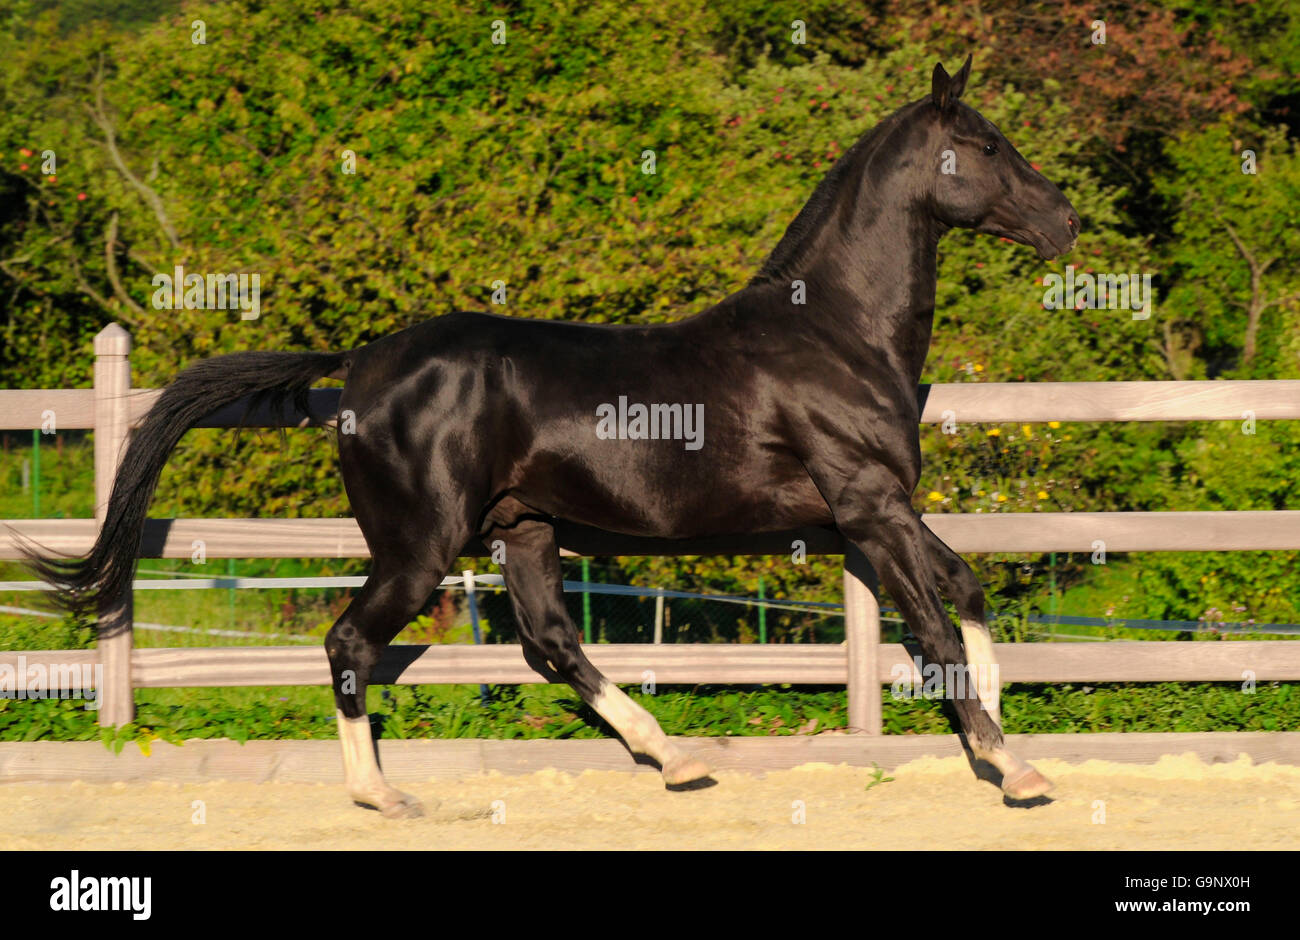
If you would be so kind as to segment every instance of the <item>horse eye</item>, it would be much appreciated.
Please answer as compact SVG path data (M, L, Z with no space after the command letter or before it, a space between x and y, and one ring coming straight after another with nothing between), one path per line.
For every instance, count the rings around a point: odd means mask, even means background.
M989 143L984 146L983 153L990 156L994 155L998 153L998 146L994 143Z

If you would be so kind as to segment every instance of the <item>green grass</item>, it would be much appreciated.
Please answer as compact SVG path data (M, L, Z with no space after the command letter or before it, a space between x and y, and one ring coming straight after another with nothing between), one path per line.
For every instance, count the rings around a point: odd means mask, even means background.
M873 762L872 779L865 785L865 789L868 790L885 783L892 782L896 779L891 776L886 776L885 771Z
M40 517L45 518L84 518L92 516L94 511L94 482L93 447L89 434L74 432L59 435L60 441L53 436L42 436L40 442ZM29 437L12 433L8 437L11 446L7 452L0 449L0 519L34 518L33 488L35 484L33 454ZM29 486L25 491L22 486L22 472L24 461L29 465Z

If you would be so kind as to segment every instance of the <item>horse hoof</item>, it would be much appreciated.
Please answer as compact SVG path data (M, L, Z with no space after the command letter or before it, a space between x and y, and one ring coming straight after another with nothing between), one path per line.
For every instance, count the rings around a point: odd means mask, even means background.
M401 800L384 806L381 810L383 817L396 819L417 818L424 816L424 810L420 802L415 798L406 794L401 794Z
M1042 796L1052 790L1054 785L1032 766L1027 766L1022 770L1011 776L1004 777L1001 788L1005 795L1016 800L1027 800Z
M690 755L684 754L669 760L662 768L662 774L665 784L671 786L678 786L709 777L712 769L700 760Z
M358 805L378 810L385 818L404 819L423 817L424 813L423 806L417 798L399 791L393 790L379 798L367 795L354 796L353 801Z

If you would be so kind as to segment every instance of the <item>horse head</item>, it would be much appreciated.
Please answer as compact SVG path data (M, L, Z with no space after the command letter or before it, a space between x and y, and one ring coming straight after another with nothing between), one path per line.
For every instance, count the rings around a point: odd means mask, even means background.
M1035 248L1044 260L1062 256L1073 248L1081 229L1079 215L1057 186L1032 167L993 123L960 99L971 69L971 57L956 74L950 77L941 63L934 67L929 105L918 112L928 130L928 145L934 149L936 171L929 193L929 208L935 218L946 225L1001 236Z

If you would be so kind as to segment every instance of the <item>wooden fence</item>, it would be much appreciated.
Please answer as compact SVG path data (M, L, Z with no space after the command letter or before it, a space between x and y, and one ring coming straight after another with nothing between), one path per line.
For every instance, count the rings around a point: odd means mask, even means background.
M896 666L918 680L909 649L881 642L875 578L863 556L828 528L688 541L631 538L568 525L559 527L561 550L570 555L787 555L799 539L809 554L844 555L846 642L842 645L599 644L587 649L593 662L614 681L640 683L649 670L658 684L727 683L846 684L851 729L878 735L881 727L881 686L897 678ZM1238 422L1300 418L1300 381L1217 381L1209 382L997 383L922 386L920 393L925 423L1228 420ZM922 520L957 552L1093 552L1102 544L1107 552L1300 549L1300 511L1230 512L1168 512L929 514ZM12 520L2 524L56 551L83 554L94 541L129 430L140 421L160 392L130 388L130 337L121 327L111 324L95 338L94 389L0 390L0 430L40 428L44 413L52 410L59 429L94 429L96 518L68 520ZM1096 644L996 644L1003 682L1283 680L1300 678L1300 641L1244 642L1112 642ZM330 684L324 650L290 647L135 649L128 631L89 650L22 653L29 663L103 665L100 723L113 726L132 719L134 688ZM351 519L149 520L143 542L143 557L189 558L194 540L203 540L207 557L365 557L368 550ZM404 646L390 647L375 674L377 683L518 683L540 681L515 646ZM306 422L301 413L261 410L246 422L253 427L297 427ZM309 409L316 416L333 417L340 390L319 388L310 394ZM235 427L243 413L238 404L212 415L201 427ZM0 558L19 558L16 541L0 530ZM0 664L17 665L19 653L0 653ZM486 555L484 547L474 542L463 554Z

